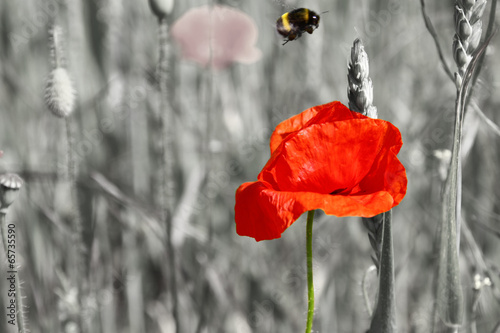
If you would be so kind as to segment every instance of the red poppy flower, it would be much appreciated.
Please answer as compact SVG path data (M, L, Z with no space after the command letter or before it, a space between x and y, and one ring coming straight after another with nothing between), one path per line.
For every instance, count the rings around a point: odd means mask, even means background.
M350 110L339 102L333 102L311 108L279 124L270 139L271 157L258 176L258 181L243 184L237 189L235 210L236 230L239 235L253 237L258 241L277 238L303 213L310 210L319 209L330 215L371 217L384 212L399 204L406 192L407 184L405 169L396 156L402 145L401 135L398 129L387 121L369 118Z

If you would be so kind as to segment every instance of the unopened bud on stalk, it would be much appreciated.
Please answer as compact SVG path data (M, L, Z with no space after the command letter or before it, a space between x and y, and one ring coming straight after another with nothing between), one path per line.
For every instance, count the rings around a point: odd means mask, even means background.
M75 96L75 92L67 71L65 68L59 67L51 71L48 79L45 94L45 101L48 108L56 117L63 118L69 116L72 112L74 108Z
M171 13L172 10L174 5L174 0L149 0L149 2L150 8L154 15L155 15L160 19L164 18L166 16Z
M22 179L16 174L2 174L0 177L0 213L6 214L8 208L13 202L17 198L19 190L24 183Z

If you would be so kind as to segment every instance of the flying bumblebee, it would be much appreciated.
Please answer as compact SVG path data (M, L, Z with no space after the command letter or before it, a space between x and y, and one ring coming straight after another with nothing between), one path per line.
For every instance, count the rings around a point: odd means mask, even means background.
M304 32L313 33L314 29L318 28L319 24L320 16L316 13L306 8L299 8L283 14L277 21L276 24L276 28L279 34L285 37L283 45L287 43L300 37Z

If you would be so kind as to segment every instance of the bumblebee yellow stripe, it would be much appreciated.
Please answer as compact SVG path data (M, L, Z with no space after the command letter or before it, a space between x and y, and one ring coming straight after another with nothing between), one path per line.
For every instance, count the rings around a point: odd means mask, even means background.
M304 20L305 22L309 22L309 11L310 10L306 9L304 11L304 17L305 15Z
M291 29L291 28L288 16L289 16L289 13L287 12L281 16L282 20L282 22L283 26L286 31L290 31Z

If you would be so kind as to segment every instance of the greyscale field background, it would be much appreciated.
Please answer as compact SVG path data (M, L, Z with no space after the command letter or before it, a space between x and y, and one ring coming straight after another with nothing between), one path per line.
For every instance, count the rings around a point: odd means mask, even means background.
M277 123L310 107L337 99L347 105L347 65L353 40L361 37L370 58L370 73L374 87L374 101L380 117L398 126L405 142L399 156L408 173L408 194L394 212L397 321L400 332L430 332L434 300L432 284L436 265L435 236L441 213L440 161L435 155L436 150L451 148L456 88L441 66L433 40L425 27L419 1L218 1L217 3L237 8L255 20L259 31L257 45L263 57L252 65L239 64L213 71L183 59L172 41L169 78L174 134L172 149L174 201L173 240L176 262L177 291L182 332L303 332L306 317L305 220L303 216L278 240L259 242L235 234L234 213L234 192L242 182L255 180L269 156L268 138ZM165 245L165 230L156 208L154 130L158 96L155 74L158 60L158 25L145 0L42 1L36 0L2 0L0 7L0 148L4 153L0 161L0 172L17 172L26 182L6 219L16 225L17 258L30 332L74 332L74 323L81 319L89 332L174 332L171 297L168 292L171 269ZM500 319L500 167L500 134L495 126L500 126L500 77L499 34L492 39L466 118L464 131L463 218L471 233L462 236L460 258L462 282L466 302L464 332L470 332L474 274L490 274L494 286L483 288L476 311L478 332L492 332ZM317 213L313 236L316 302L314 332L364 332L370 325L360 283L371 262L371 246L359 218L338 218ZM75 129L74 142L79 210L82 218L85 247L85 295L78 301L71 253L75 248L67 181L63 177L66 167L65 121L55 118L44 105L44 89L51 66L48 30L53 19L63 28L67 67L77 93L76 111L69 118ZM275 31L276 18L295 7L307 7L322 13L319 30L285 45ZM435 26L448 65L455 70L451 49L454 32L454 1L427 1L427 10ZM16 332L6 319L7 290L5 268L0 269L0 332ZM190 8L205 5L204 1L177 1L168 22L173 22ZM368 274L369 297L373 300L377 279ZM205 168L206 146L210 148L211 172ZM483 16L486 30L490 3ZM205 135L208 128L212 138L207 142Z

